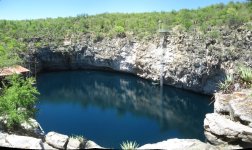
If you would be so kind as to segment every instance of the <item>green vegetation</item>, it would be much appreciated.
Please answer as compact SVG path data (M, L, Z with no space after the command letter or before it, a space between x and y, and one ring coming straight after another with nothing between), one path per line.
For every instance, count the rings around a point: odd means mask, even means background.
M139 39L151 37L157 35L158 21L162 20L164 28L170 29L176 26L182 26L179 28L188 32L193 32L198 29L205 33L210 28L216 26L227 26L231 28L236 27L246 22L251 21L252 15L252 10L250 6L250 2L238 3L231 2L226 5L222 4L218 4L194 10L184 9L179 11L163 12L139 13L133 13L129 14L125 13L114 13L110 14L106 13L97 15L90 16L86 14L82 14L75 17L70 17L64 18L60 17L55 19L47 18L48 19L26 20L18 21L0 20L0 41L1 45L0 49L9 49L13 48L17 51L27 51L29 46L40 47L62 44L65 39L70 39L73 41L77 41L83 35L88 34L92 36L95 42L101 40L105 37L120 37L131 36L138 37ZM210 36L213 37L218 37L218 31L213 31ZM29 45L30 42L36 43L32 45Z
M38 95L39 94L36 88L31 85L35 82L33 78L29 78L25 79L22 77L18 75L12 75L7 78L8 84L8 86L4 85L4 87L1 93L0 94L0 116L4 117L7 121L7 125L8 129L14 129L19 126L22 122L27 121L30 117L34 117L34 112L35 114L36 110L34 106L37 100L36 95Z
M76 139L82 142L84 139L85 138L81 135L73 135L69 137L75 139Z
M127 142L123 142L120 146L121 146L121 149L126 150L133 150L139 147L139 145L135 142L129 141L125 141Z
M246 67L242 65L239 67L239 75L243 81L244 82L247 84L251 84L252 80L252 69L248 67Z
M225 93L229 93L233 90L230 88L232 88L231 84L232 86L234 82L234 79L232 75L227 75L225 80L219 84L219 86L220 90L221 90Z
M242 89L247 88L251 88L252 86L252 69L243 65L239 65L237 69L237 75L236 73L235 77L232 75L227 75L226 79L222 82L219 83L219 87L222 92L225 93L230 93L236 90L235 88L235 84L239 85L239 88Z
M28 50L33 49L38 49L42 47L55 46L62 44L66 39L75 42L85 35L89 35L94 42L98 42L102 40L106 37L117 37L122 38L126 36L130 39L133 37L143 40L149 39L157 35L158 25L159 20L162 20L164 28L169 29L176 27L180 32L185 31L191 33L195 33L196 30L206 34L210 38L216 39L220 37L220 32L217 30L207 31L210 29L218 29L214 27L225 26L232 29L252 20L252 2L250 0L243 3L235 2L237 3L231 2L226 5L222 4L218 4L194 10L183 9L179 11L163 12L139 13L133 13L129 14L125 13L117 13L107 14L107 13L91 16L84 14L79 15L76 17L70 17L64 18L60 17L55 19L47 18L48 19L26 20L17 21L11 20L0 20L0 68L14 65L23 62L20 58L25 53L29 53ZM8 126L13 126L25 120L33 115L35 111L33 107L36 100L35 95L38 94L37 90L31 86L32 79L23 79L20 77L14 76L9 78L10 86L4 86L3 90L0 89L0 116L7 116L8 122ZM240 70L240 81L245 85L251 84L250 75L251 77L251 72L243 69L244 70ZM228 76L225 82L220 84L220 88L225 89L232 89L233 83ZM245 26L248 30L252 29L251 24Z

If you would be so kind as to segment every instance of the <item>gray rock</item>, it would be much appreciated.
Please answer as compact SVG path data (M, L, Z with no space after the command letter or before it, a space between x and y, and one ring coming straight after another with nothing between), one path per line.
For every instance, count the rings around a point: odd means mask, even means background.
M44 132L40 125L35 119L31 118L29 118L27 122L25 122L21 123L20 127L14 131L11 131L14 133L19 135L30 136L38 138L40 138L44 136ZM6 131L7 118L2 116L0 118L0 129L4 131Z
M0 146L5 147L11 147L11 145L10 144L6 142L6 138L8 135L8 134L0 132Z
M203 35L197 32L193 35L186 33L178 33L175 29L167 38L168 42L163 43L160 41L160 37L153 37L152 39L140 41L139 40L132 43L130 37L120 38L105 38L98 42L93 42L93 40L89 34L85 34L78 39L78 42L71 42L65 45L62 43L55 47L53 46L44 47L34 51L34 55L29 57L35 57L38 62L36 70L40 71L44 69L50 70L73 69L99 68L100 69L108 68L113 70L131 73L146 79L156 81L160 79L161 66L163 66L164 84L172 85L176 87L182 88L197 92L208 94L212 94L218 90L218 83L225 78L226 73L230 70L234 69L235 63L230 68L230 63L234 62L231 55L226 53L225 49L230 49L231 46L223 44L228 42L233 43L229 39L233 39L232 35L240 35L242 41L251 36L246 34L248 33L247 29L244 33L239 33L235 30L226 36L230 37L222 40L195 38ZM231 49L237 49L241 55L236 60L240 62L249 60L248 64L252 65L252 62L249 55L243 55L248 48L244 48L245 45L252 45L248 42L245 43L241 42L241 47L235 42L237 45L233 44ZM218 56L228 56L227 63L222 61ZM35 69L31 68L34 73ZM163 45L163 50L160 46Z
M152 144L146 144L136 149L161 149L178 150L184 149L197 150L211 150L217 149L216 147L212 146L209 144L207 144L195 139L178 139L174 138L176 139L169 139L166 141L164 141Z
M55 148L62 149L66 149L67 144L69 137L66 135L61 134L54 132L48 132L50 133L46 134L45 139L46 143L47 143L53 147Z
M214 112L216 113L225 114L230 112L229 102L232 98L232 95L231 94L227 94L217 93L215 94L214 95L215 99L214 106Z
M31 137L23 136L12 135L8 135L7 137L6 135L5 142L6 142L8 147L18 148L23 149L42 149L41 143L42 145L42 140L40 139L35 138ZM4 144L3 146L5 146Z
M70 137L67 145L67 149L80 149L81 143L79 139L71 138Z
M45 150L52 149L56 149L50 146L46 143L42 143L42 140L40 139L35 138L26 136L14 135L12 135L5 133L0 132L0 146L2 147L6 147L24 149L47 149Z
M239 122L235 122L229 119L228 119L221 115L214 113L210 114L207 114L205 119L204 122L204 127L205 131L208 131L205 134L209 142L213 143L214 144L220 144L221 141L230 142L238 142L242 141L245 142L252 143L252 128L249 127L241 124ZM217 142L215 141L217 140L212 137L215 137L220 140ZM211 136L209 135L210 133L211 135Z
M29 118L28 122L25 122L21 124L21 129L25 135L28 135L38 137L42 137L44 136L44 132L40 125L35 119Z
M44 142L45 143L42 143L41 147L43 148L41 149L50 150L56 150L56 149Z
M85 149L92 149L97 148L99 149L104 148L100 146L94 142L90 140L88 140L85 145Z
M235 99L230 101L229 103L230 107L230 111L232 112L232 118L234 118L234 120L240 121L242 123L248 125L252 128L251 124L252 122L252 97L249 97L245 99Z

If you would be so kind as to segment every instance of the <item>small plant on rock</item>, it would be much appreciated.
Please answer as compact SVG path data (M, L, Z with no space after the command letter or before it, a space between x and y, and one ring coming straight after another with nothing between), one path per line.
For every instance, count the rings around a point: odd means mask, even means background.
M220 91L221 89L224 93L228 93L232 92L232 88L231 85L233 85L234 81L234 79L232 75L227 75L225 80L222 82L221 81L219 85Z
M244 84L251 84L252 82L252 69L248 67L246 67L242 65L243 66L239 66L238 71L239 69L239 75L241 79L246 83Z
M137 148L140 146L134 141L135 142L129 141L125 141L127 142L124 142L120 145L123 150L132 150Z
M84 140L84 137L81 135L73 135L69 137L75 139L76 139L80 141Z

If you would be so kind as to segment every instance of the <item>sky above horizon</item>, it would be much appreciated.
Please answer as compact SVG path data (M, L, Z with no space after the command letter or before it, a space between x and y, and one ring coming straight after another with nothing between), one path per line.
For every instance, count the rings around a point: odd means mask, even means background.
M185 9L193 9L219 3L223 3L226 4L232 0L176 0L178 1L172 0L0 0L0 19L15 20L46 18L66 17L71 16L76 16L80 14L86 14L93 15L103 13L112 13L116 12L127 13L140 12L167 11ZM234 0L234 2L244 2L247 0Z

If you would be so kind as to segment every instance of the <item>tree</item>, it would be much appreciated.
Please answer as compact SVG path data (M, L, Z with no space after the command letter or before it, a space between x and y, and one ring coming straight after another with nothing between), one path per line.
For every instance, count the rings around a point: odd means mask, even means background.
M28 121L29 118L34 117L36 111L35 106L34 108L37 98L38 97L36 97L39 93L36 88L31 85L35 82L33 78L29 78L25 79L22 76L18 75L13 75L8 77L7 76L8 86L4 85L4 87L2 93L0 93L0 116L7 120L7 129L14 129L19 126L22 122Z

